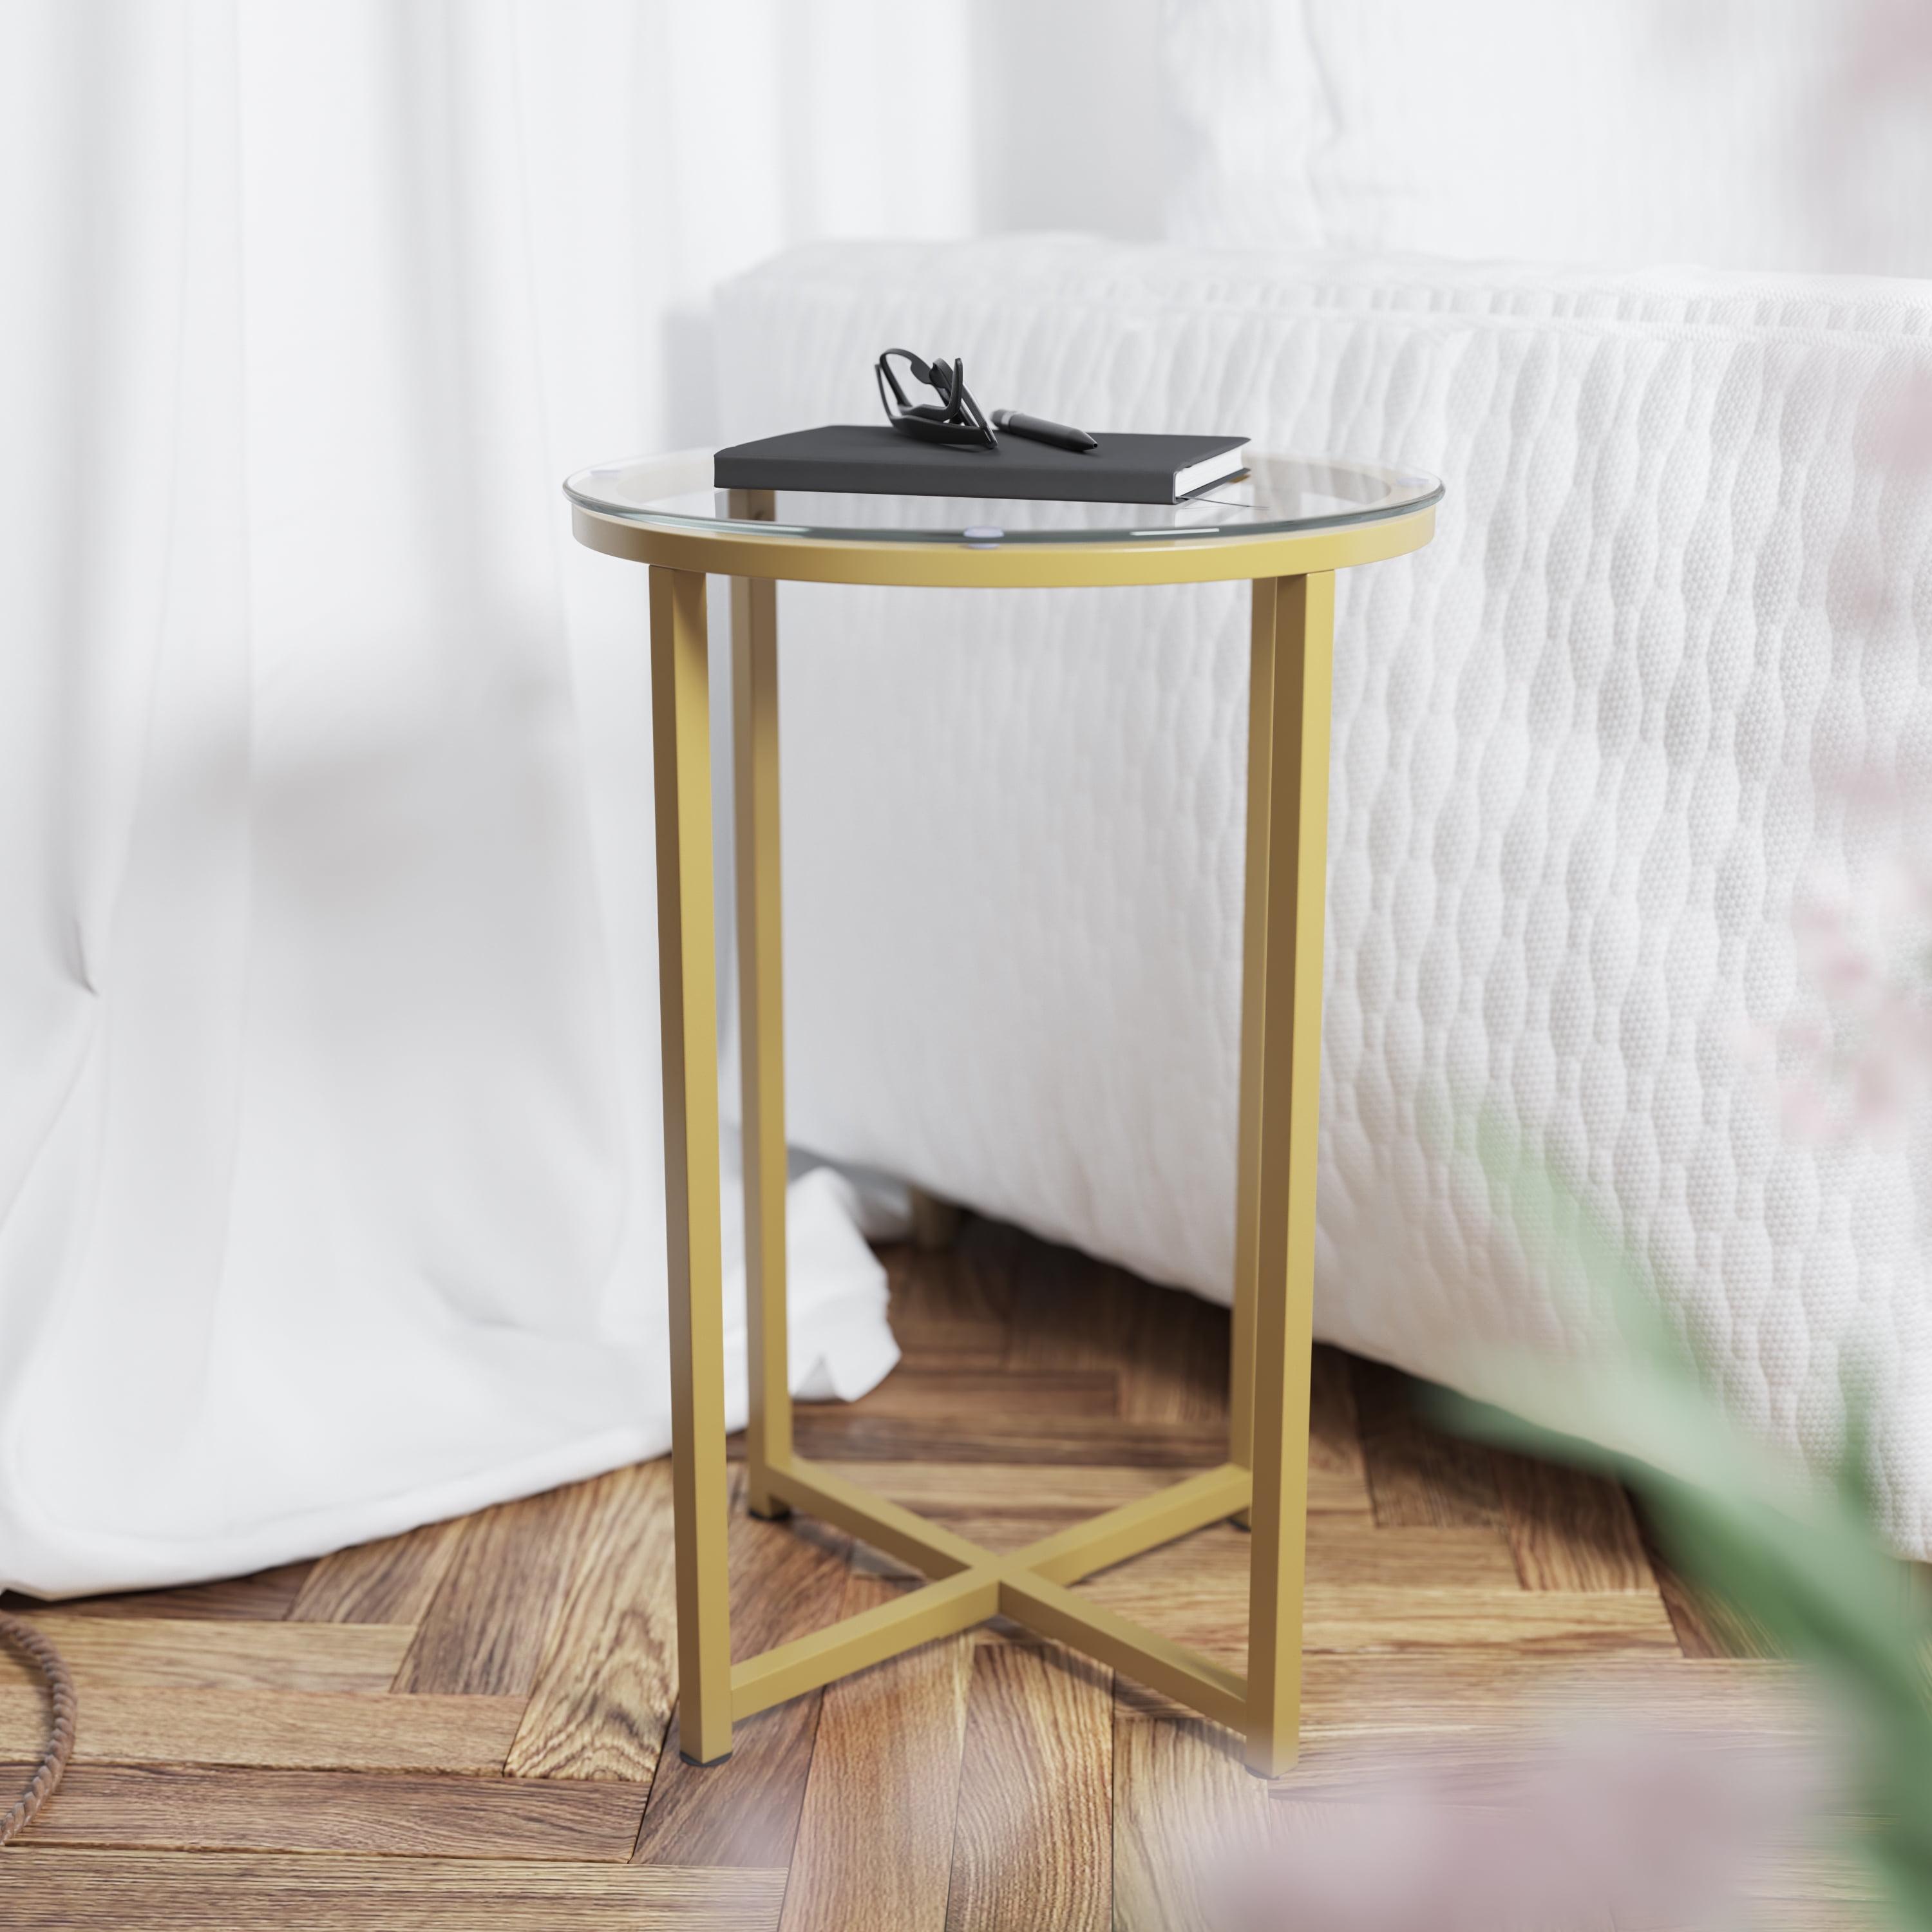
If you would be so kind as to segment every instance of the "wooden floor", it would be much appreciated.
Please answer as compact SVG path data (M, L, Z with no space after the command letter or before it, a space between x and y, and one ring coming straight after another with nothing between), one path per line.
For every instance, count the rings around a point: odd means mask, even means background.
M784 1928L787 1932L1088 1932L1186 1924L1190 1907L1174 1893L1178 1844L1204 1806L1268 1804L1213 1729L1091 1665L1001 1626L940 1643L744 1724L728 1763L702 1772L680 1762L673 1703L669 1473L661 1462L232 1583L74 1604L44 1616L80 1680L80 1750L64 1788L26 1840L0 1856L0 1924L40 1927L536 1928ZM1624 1492L1607 1483L1449 1441L1421 1426L1401 1376L1324 1349L1315 1380L1304 1768L1361 1738L1466 1732L1584 1663L1678 1686L1691 1703L1758 1670L1651 1558ZM800 1445L992 1545L1015 1545L1222 1457L1226 1315L991 1223L970 1221L946 1252L887 1250L904 1365L864 1402L801 1411ZM882 1600L905 1585L893 1565L826 1530L754 1523L738 1515L732 1527L737 1647L758 1649ZM1090 1581L1093 1596L1240 1665L1247 1539L1222 1526ZM44 1712L24 1672L0 1658L0 1786L38 1744Z

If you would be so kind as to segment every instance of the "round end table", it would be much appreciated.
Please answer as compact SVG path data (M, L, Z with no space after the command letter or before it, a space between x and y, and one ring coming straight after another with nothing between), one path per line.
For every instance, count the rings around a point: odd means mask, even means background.
M1368 462L1261 454L1244 478L1171 506L713 490L707 452L587 469L566 484L580 542L650 568L681 1739L685 1756L701 1764L728 1756L734 1720L998 1613L1081 1649L1242 1734L1250 1769L1274 1775L1294 1761L1299 1722L1334 572L1414 551L1430 542L1442 487L1434 478ZM1223 1465L1010 1554L994 1553L794 1453L788 1376L776 584L784 580L952 587L1115 586L1245 580L1253 582L1230 1450ZM747 1506L768 1518L801 1508L911 1564L932 1580L890 1603L734 1665L730 1657L706 584L707 574L730 578L750 1401ZM1244 1678L1088 1600L1069 1587L1084 1576L1218 1520L1252 1527L1249 1672Z

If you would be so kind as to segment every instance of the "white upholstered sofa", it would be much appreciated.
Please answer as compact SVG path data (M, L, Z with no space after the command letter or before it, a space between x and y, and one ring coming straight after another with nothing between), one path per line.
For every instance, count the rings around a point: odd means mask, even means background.
M1482 1386L1486 1348L1576 1342L1564 1305L1494 1204L1471 1144L1479 1120L1496 1122L1583 1198L1649 1269L1672 1313L1750 1420L1814 1455L1828 1450L1852 1364L1876 1397L1877 1474L1900 1546L1932 1555L1932 1328L1922 1138L1794 1132L1742 1042L1810 1009L1792 922L1812 890L1858 887L1910 835L1913 788L1932 775L1932 476L1868 460L1912 383L1932 379L1932 285L1684 271L1610 274L1277 249L1247 254L1039 237L947 246L828 244L788 256L726 289L718 309L727 438L872 414L869 361L889 341L965 357L979 397L1106 428L1226 429L1271 447L1397 458L1442 474L1449 490L1430 550L1346 577L1338 615L1317 1302L1320 1335L1422 1372ZM1246 611L1234 588L972 594L784 586L782 596L789 1079L794 1138L819 1154L876 1166L1203 1294L1226 1299L1231 1271Z

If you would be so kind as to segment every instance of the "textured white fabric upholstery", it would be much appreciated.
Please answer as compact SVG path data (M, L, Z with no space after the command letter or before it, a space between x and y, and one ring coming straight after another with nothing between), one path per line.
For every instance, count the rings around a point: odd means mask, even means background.
M1318 1333L1421 1372L1483 1385L1474 1346L1583 1338L1490 1197L1471 1145L1486 1115L1564 1179L1644 1260L1747 1417L1814 1456L1830 1448L1848 1364L1873 1384L1886 1510L1902 1546L1932 1554L1932 1337L1917 1144L1794 1138L1738 1052L1742 1029L1775 1024L1799 996L1791 910L1808 878L1858 884L1898 827L1834 777L1870 764L1910 780L1932 765L1932 500L1922 479L1882 478L1855 461L1902 373L1932 370L1932 289L1912 284L1679 274L1627 276L1198 253L1048 238L952 247L832 245L791 255L727 288L720 310L728 436L872 414L868 358L889 340L965 354L976 394L1094 425L1244 430L1265 446L1400 458L1441 472L1450 492L1429 551L1344 575L1338 611L1318 1281ZM786 588L782 594L790 1105L794 1136L1217 1298L1231 1278L1246 638L1246 595L1232 587L1041 594Z

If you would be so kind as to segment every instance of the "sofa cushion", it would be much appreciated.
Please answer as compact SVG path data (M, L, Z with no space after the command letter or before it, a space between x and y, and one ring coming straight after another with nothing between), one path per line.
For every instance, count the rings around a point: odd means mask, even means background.
M889 341L966 357L979 397L1094 427L1244 431L1268 446L1400 459L1445 478L1438 539L1420 555L1343 574L1338 601L1316 1316L1326 1338L1483 1392L1506 1346L1584 1346L1588 1330L1472 1153L1484 1120L1552 1172L1637 1256L1744 1414L1815 1456L1831 1450L1850 1366L1874 1382L1885 1505L1904 1546L1932 1554L1932 1308L1925 1269L1922 1138L1796 1132L1741 1043L1810 1012L1792 921L1814 889L1857 890L1893 857L1932 761L1932 476L1873 460L1911 383L1932 376L1932 289L1916 284L1660 274L1616 278L1504 268L1238 255L1033 238L950 247L830 245L788 256L727 288L719 310L727 438L871 414L870 358ZM784 586L781 596L790 1102L793 1137L1221 1299L1231 1282L1246 658L1244 589L955 593Z

